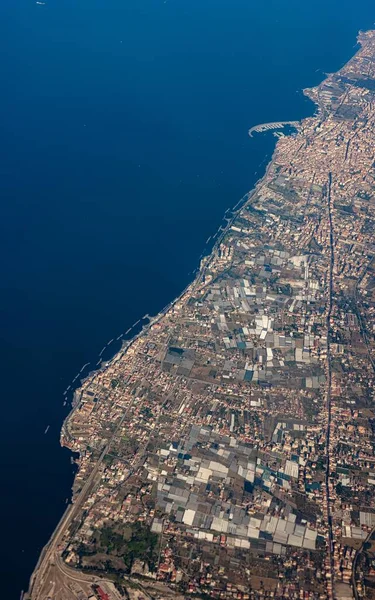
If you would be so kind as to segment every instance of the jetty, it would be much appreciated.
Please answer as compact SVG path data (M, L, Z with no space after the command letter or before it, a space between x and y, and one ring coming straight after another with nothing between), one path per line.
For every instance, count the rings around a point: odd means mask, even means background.
M253 127L249 129L248 133L251 138L254 133L262 133L267 131L284 128L285 126L296 127L300 126L298 121L281 121L279 122L273 122L260 124Z

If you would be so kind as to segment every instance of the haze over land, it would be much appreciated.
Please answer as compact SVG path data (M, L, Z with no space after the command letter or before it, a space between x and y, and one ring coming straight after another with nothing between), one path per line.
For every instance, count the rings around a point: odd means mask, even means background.
M48 2L45 7L30 2L3 0L0 9L2 80L7 82L0 101L2 138L1 189L3 212L1 240L4 261L1 280L3 395L3 481L2 510L5 518L2 565L7 596L18 598L41 549L64 509L71 482L70 456L59 449L58 436L64 412L62 393L86 361L96 362L101 348L146 312L155 313L187 284L207 238L214 233L226 208L234 204L256 181L258 166L273 145L272 136L248 141L247 130L252 124L277 119L298 119L314 110L296 91L319 82L322 76L316 69L335 71L351 55L357 29L370 27L373 19L371 3L316 2L313 10L296 2L286 11L283 3L168 2L133 3L115 2Z

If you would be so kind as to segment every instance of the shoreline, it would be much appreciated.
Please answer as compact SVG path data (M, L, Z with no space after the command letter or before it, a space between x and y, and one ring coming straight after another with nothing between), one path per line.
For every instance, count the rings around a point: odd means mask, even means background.
M279 142L275 137L275 145L262 177L257 180L253 188L248 192L231 208L227 208L223 215L222 222L226 221L225 227L221 224L216 232L209 239L216 239L211 249L207 255L202 252L197 273L193 280L188 283L178 296L171 301L153 317L148 314L138 320L130 329L136 326L143 319L148 318L149 322L142 326L141 330L129 340L123 340L123 345L109 360L103 361L102 366L92 371L80 381L80 387L73 391L72 408L64 420L61 429L62 434L70 417L74 414L79 404L79 394L83 383L89 379L94 379L98 373L122 358L138 339L147 334L150 328L161 320L188 292L193 290L201 281L214 256L217 249L238 215L246 205L251 203L253 196L262 188L265 183L274 163L274 159L277 152ZM37 563L31 575L28 591L21 597L25 600L31 599L39 568L47 554L50 546L57 536L61 535L64 531L59 531L77 505L77 501L85 491L85 485L78 495L77 499L67 507L46 544L42 550ZM311 114L298 120L295 127L299 129L304 121L315 118L319 119L321 107L318 96L314 98L310 93L315 91L328 78L326 73L321 82L312 88L305 88L301 91L311 102ZM102 453L95 464L94 471L101 463ZM361 44L360 39L362 32L358 33L357 42ZM352 56L349 62L357 55L360 49ZM71 449L60 441L61 446ZM287 133L287 137L293 133ZM260 163L264 163L265 159ZM230 213L230 217L226 216Z
M187 292L193 287L198 284L200 279L204 274L217 248L230 228L237 215L251 199L262 185L269 172L272 165L277 146L277 141L275 138L275 146L269 161L266 166L264 174L256 183L254 187L248 192L235 204L234 209L230 208L226 209L222 222L224 218L231 210L232 215L229 219L226 217L227 223L224 228L220 225L214 237L220 232L208 255L202 256L198 271L195 277L182 291L175 299L170 302L150 320L148 324L142 327L139 333L129 340L124 340L126 347L116 352L110 360L105 361L105 365L89 373L85 378L80 381L80 387L73 391L72 407L62 424L60 434L60 443L61 447L65 447L73 453L75 452L66 445L62 443L61 439L69 419L77 409L79 404L79 395L83 383L89 379L93 379L98 373L114 362L121 359L136 341L171 310L176 303L180 301ZM28 589L21 597L24 600L30 600L32 597L33 587L35 584L39 569L45 558L50 546L58 535L62 533L58 531L63 525L76 505L76 502L71 502L66 508L47 542L43 547L36 564L30 577ZM78 460L78 471L79 469L79 458ZM99 465L99 458L96 464ZM74 477L71 492L74 484Z
M121 359L139 338L146 334L151 327L159 322L183 297L191 288L198 284L199 277L203 276L215 252L230 228L236 217L262 186L267 176L273 162L278 140L275 138L275 145L269 161L266 166L263 176L257 180L254 186L250 191L245 193L233 208L228 207L224 213L220 224L216 232L210 236L212 240L217 237L209 253L205 255L203 250L200 256L200 263L195 270L197 272L193 280L184 287L180 294L166 305L154 316L147 314L130 327L130 331L143 320L147 318L149 322L141 327L140 331L131 338L122 340L122 346L110 359L102 361L102 366L89 372L87 376L80 380L79 386L73 392L72 407L62 423L60 434L62 434L66 424L69 419L74 413L78 407L80 398L80 391L84 383L89 380L93 380L99 372L104 371L107 367ZM62 447L70 448L59 441ZM231 213L230 217L225 216L229 213ZM302 124L303 119L297 123ZM224 227L223 222L227 222Z

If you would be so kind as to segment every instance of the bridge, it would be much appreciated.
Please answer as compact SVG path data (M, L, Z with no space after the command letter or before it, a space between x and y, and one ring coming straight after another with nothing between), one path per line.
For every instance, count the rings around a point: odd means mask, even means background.
M300 126L298 121L284 121L282 122L275 122L260 124L253 127L249 129L248 133L251 138L252 134L256 132L256 133L260 133L271 130L280 129L286 126L296 127Z

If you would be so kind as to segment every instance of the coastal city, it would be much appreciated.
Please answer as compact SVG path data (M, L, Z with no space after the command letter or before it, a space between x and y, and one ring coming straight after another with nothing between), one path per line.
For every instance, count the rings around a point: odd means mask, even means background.
M278 142L264 176L217 234L210 255L203 257L195 280L159 315L153 319L108 362L86 378L75 392L72 410L62 428L61 443L72 451L77 468L72 500L40 558L24 600L121 600L203 598L250 600L269 599L375 599L375 239L375 30L359 33L360 50L339 72L330 75L317 87L304 92L318 106L315 115L298 123L290 122L288 135L276 124Z

